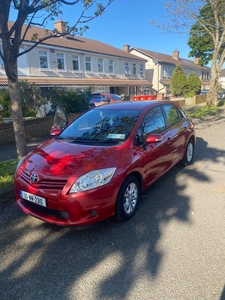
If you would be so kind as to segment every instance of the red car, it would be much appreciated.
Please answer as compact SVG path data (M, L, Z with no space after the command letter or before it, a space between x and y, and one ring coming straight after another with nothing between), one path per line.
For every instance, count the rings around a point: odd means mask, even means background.
M110 102L118 102L122 101L122 99L119 95L115 94L101 94Z
M185 114L178 104L171 101L135 101L133 102L123 102L97 107L83 114L53 138L39 146L20 161L15 174L15 187L17 204L26 213L47 222L59 225L83 225L97 222L115 215L122 221L130 219L134 214L141 197L141 193L145 190L155 181L180 161L184 166L190 164L193 159L195 143L196 142L194 124Z

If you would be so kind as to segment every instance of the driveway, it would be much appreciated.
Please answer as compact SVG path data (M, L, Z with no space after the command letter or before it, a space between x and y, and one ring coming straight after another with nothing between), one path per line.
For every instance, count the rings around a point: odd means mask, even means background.
M75 228L63 228L50 225L26 215L19 210L14 201L5 202L0 205L0 296L2 300L16 299L55 300L91 300L104 299L117 300L121 299L186 300L220 300L225 299L225 194L225 141L224 137L225 119L225 113L196 123L197 137L197 144L194 165L184 168L178 165L156 183L143 195L141 204L135 216L128 223L121 223L111 219L91 226Z

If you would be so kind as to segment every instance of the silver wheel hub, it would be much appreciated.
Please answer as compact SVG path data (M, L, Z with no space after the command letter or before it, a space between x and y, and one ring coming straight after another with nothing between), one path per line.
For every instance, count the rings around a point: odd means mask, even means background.
M193 144L191 143L189 143L187 149L187 160L189 163L192 159L193 155Z
M127 188L124 195L124 200L123 204L124 210L126 214L129 214L133 212L137 203L138 191L136 184L132 183L130 183Z

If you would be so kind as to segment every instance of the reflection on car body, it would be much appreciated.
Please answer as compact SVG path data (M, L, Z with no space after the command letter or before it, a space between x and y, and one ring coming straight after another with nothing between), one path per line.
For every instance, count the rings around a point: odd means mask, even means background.
M190 164L193 159L195 143L195 130L193 122L175 102L165 101L145 101L123 102L100 106L88 111L79 117L53 138L39 146L19 162L15 176L15 187L17 204L24 212L47 222L62 225L82 225L94 223L116 215L118 219L124 221L130 219L134 214L141 197L141 193L176 164L180 162L184 165Z

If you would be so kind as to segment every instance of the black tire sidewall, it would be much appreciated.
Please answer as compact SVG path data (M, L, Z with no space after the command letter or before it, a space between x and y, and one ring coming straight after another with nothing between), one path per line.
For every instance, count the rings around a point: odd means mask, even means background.
M116 204L115 211L117 219L121 220L119 221L124 221L128 220L133 216L136 211L140 198L141 193L140 188L140 184L138 180L135 176L130 176L126 178L121 187L118 194ZM127 188L131 183L135 183L136 186L138 191L137 202L135 207L133 211L129 214L128 214L124 211L124 207L123 202L125 192Z
M193 160L194 154L194 143L192 139L191 138L188 142L188 144L187 144L184 156L181 162L182 164L182 165L186 166L191 164ZM187 159L187 156L188 148L191 143L193 148L192 157L190 161Z

